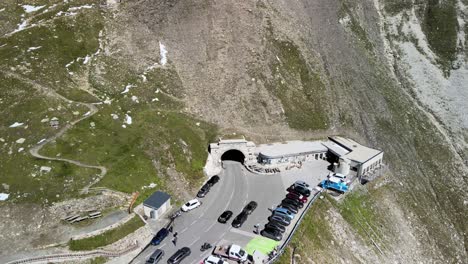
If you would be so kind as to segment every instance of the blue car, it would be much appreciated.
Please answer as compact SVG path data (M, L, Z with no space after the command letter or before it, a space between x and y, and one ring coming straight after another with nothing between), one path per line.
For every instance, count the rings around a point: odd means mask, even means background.
M336 190L336 191L344 193L344 192L348 191L348 186L345 182L340 179L339 179L336 177L330 177L329 179L325 180L324 179L321 183L322 188Z
M273 215L279 215L284 216L290 219L291 221L294 218L295 214L294 214L289 210L285 208L280 207L276 208L273 212Z
M158 231L158 232L153 238L151 241L151 245L158 245L168 236L169 232L166 228L162 228L162 229Z

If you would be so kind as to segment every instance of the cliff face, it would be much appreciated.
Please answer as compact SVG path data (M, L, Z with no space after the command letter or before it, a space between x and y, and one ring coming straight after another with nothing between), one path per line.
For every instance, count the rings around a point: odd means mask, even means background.
M93 129L89 134L89 124L79 125L45 149L43 153L102 164L109 167L109 174L98 184L129 193L155 180L144 175L158 175L158 184L164 185L166 181L196 183L200 180L207 142L217 135L241 134L258 142L292 139L310 139L332 134L342 134L384 151L389 170L384 176L338 201L326 196L314 206L291 245L301 263L376 262L462 263L467 257L467 195L463 190L466 186L467 124L466 7L466 0L431 1L419 4L409 0L378 0L352 1L348 0L280 1L145 1L108 1L107 6L92 12L82 8L77 18L54 14L31 17L29 25L41 24L8 36L24 17L15 17L18 23L5 24L3 42L9 42L2 54L3 74L14 72L48 86L62 94L79 101L100 101L99 114L92 117ZM49 42L41 44L42 50L55 47L39 65L23 53L15 53L14 45L34 46L39 34ZM7 79L25 91L31 87L10 75ZM64 43L55 45L53 32L63 32ZM57 3L62 12L70 12L69 4ZM188 187L181 183L172 190L178 194ZM99 1L77 1L92 5L99 8ZM8 94L13 102L22 96ZM12 117L14 107L4 110ZM287 263L291 250L281 260ZM27 61L17 67L18 58ZM74 52L55 48L65 46ZM71 27L76 34L66 34ZM35 135L33 139L39 141L42 135ZM21 164L33 163L24 158ZM8 162L19 161L17 155ZM1 147L4 155L9 147ZM16 189L13 178L9 184Z

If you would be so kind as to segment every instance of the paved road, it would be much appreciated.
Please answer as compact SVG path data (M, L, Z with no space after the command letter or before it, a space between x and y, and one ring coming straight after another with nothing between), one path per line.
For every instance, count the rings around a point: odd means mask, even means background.
M208 242L213 245L224 243L234 243L244 246L256 235L253 232L253 225L259 222L266 222L266 219L270 213L267 208L271 206L272 197L279 201L278 191L285 191L280 177L273 177L270 175L258 175L252 174L245 170L241 164L234 162L225 162L226 168L220 176L221 180L216 184L202 201L202 206L192 211L183 214L175 220L174 227L174 232L178 232L177 247L172 244L172 235L166 238L159 247L150 246L146 249L135 259L133 263L143 263L157 247L165 250L165 257L161 263L166 263L167 259L178 249L185 246L190 247L192 251L191 255L182 263L199 263L201 260L209 255L211 251L200 252L200 247L204 242ZM243 208L250 200L254 200L258 202L258 207L249 217L245 224L239 229L232 228L230 224L235 215L241 212ZM224 210L230 210L234 212L233 218L226 224L221 224L217 222L217 218Z
M293 170L273 175L266 175L254 174L246 170L240 163L225 161L225 169L220 175L220 180L203 199L200 207L187 213L183 213L174 223L174 231L179 233L176 247L172 242L172 234L164 240L160 246L148 246L132 263L144 263L157 247L165 250L165 256L161 263L166 263L167 259L180 248L185 246L190 247L192 254L181 263L198 263L212 252L210 251L201 252L200 247L205 241L213 245L228 245L234 243L244 247L256 236L253 232L255 223L263 227L271 213L268 209L279 204L286 194L285 188L298 179L304 180L314 186L327 175L327 162L318 160L304 166L303 170ZM251 214L241 228L232 228L231 224L233 219L243 208L251 200L258 202L256 210ZM221 224L216 221L218 217L224 210L230 210L235 213L227 224ZM288 233L293 225L294 221L287 230ZM288 235L284 233L284 238Z

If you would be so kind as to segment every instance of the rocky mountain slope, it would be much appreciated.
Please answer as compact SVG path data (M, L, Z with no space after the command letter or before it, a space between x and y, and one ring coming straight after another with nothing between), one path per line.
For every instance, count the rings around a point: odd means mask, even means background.
M96 185L129 193L153 183L182 197L187 186L195 187L202 178L201 170L206 156L206 144L218 135L241 134L258 142L277 140L318 138L330 134L343 134L384 151L389 170L386 175L339 201L326 197L314 206L282 261L287 264L293 249L299 263L382 262L463 263L467 258L467 196L463 189L467 186L467 121L466 0L427 1L389 0L240 1L88 1L33 1L19 4L14 1L5 1L0 8L1 27L0 52L2 82L0 92L3 120L0 128L1 148L2 192L10 192L10 199L0 207L15 209L17 215L28 211L29 206L41 206L40 214L47 214L50 203L80 196L80 190L96 180L97 171L58 161L50 162L31 158L28 152L37 142L57 132L48 125L52 117L59 117L62 127L89 112L77 102L95 103L98 112L67 130L63 136L43 147L41 154L107 167L107 174ZM21 250L41 245L41 232L30 227L31 240ZM1 232L5 238L17 239L19 232ZM1 252L15 252L15 247L2 245ZM51 166L51 173L40 173L40 166ZM2 224L13 221L13 217L1 215ZM71 101L64 102L47 88ZM22 230L29 223L23 223L15 228ZM16 127L8 127L16 122L24 124Z

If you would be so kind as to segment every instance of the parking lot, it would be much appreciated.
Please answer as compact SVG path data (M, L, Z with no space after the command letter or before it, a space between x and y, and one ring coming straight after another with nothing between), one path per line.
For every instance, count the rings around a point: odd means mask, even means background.
M225 168L220 175L220 181L213 186L205 198L200 198L201 206L191 211L184 213L174 220L172 233L158 246L149 246L131 263L144 263L156 248L164 249L165 255L160 263L166 263L169 257L182 247L187 247L191 248L191 254L181 263L198 263L211 254L211 249L203 252L199 249L203 243L207 242L214 246L236 244L244 248L258 235L253 232L255 224L259 224L261 230L268 221L267 219L271 214L270 208L276 207L286 195L286 188L297 180L302 180L315 187L320 181L326 178L328 162L321 160L306 162L301 169L295 169L272 175L253 174L244 168L240 163L229 161L224 162ZM234 228L230 225L235 216L240 213L245 205L252 200L258 203L257 207L240 228ZM231 210L234 214L227 224L218 224L217 219L224 210ZM296 217L283 235L284 240L298 217ZM178 233L176 245L172 242L174 232ZM155 229L154 234L159 230ZM156 224L153 226L162 226Z

